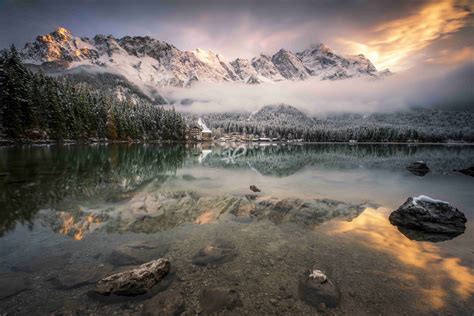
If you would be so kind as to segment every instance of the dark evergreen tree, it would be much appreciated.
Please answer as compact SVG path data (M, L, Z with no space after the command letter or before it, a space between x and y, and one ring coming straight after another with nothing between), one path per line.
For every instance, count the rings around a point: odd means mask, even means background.
M13 46L9 52L4 52L0 58L0 137L10 139L47 138L57 140L73 139L80 140L95 138L114 140L184 140L185 122L181 115L173 109L169 110L154 106L142 99L137 99L127 96L120 99L109 89L96 90L86 83L80 84L68 78L57 79L28 71L22 64L15 48Z

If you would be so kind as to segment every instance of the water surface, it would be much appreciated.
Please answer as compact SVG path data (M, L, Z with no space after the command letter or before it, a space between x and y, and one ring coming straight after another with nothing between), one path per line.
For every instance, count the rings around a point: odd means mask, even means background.
M149 309L154 298L171 293L188 314L207 310L200 300L202 289L219 287L236 291L242 303L227 312L238 314L326 313L355 314L472 314L474 303L474 237L472 221L474 217L474 178L452 171L473 165L474 146L317 144L285 146L208 146L121 145L0 147L0 278L5 285L0 294L0 310L12 314L89 314L109 312L140 314ZM409 197L421 194L448 201L464 212L468 220L466 232L455 239L439 243L418 242L408 239L388 222L388 215ZM170 258L173 272L150 293L141 297L101 299L88 294L97 279L161 256ZM298 277L313 266L324 270L340 290L341 298L337 308L314 307L301 300L298 293ZM204 266L193 264L193 258L200 249L212 244L225 244L231 249L229 258ZM407 163L424 159L432 170L425 177L417 177L405 169ZM255 193L248 189L255 184L262 192Z

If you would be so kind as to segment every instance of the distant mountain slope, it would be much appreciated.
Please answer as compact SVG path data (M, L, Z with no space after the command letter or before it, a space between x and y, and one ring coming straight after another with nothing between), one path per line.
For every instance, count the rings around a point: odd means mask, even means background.
M322 44L297 53L282 49L272 56L261 55L250 60L239 58L233 61L228 61L215 52L198 49L191 51L182 51L170 44L145 36L126 36L122 38L100 35L90 38L73 36L69 31L63 28L58 28L52 33L38 36L35 42L26 44L20 52L24 63L37 66L49 73L61 73L66 70L81 69L93 72L107 72L123 76L149 96L156 93L155 89L168 86L185 87L197 82L239 82L250 84L288 80L304 80L311 77L317 77L322 80L336 80L357 77L379 78L386 75L387 71L379 72L370 61L362 55L352 56L340 56Z
M306 141L348 141L352 139L360 141L404 141L441 142L449 140L474 142L473 112L447 111L420 109L403 111L391 113L374 113L365 115L361 114L347 113L328 114L315 116L309 116L292 106L280 104L281 105L268 105L253 113L220 113L208 114L201 116L207 125L216 132L236 132L271 137L276 137L290 139L302 139Z
M259 123L257 122L270 122L273 124L280 125L295 122L306 125L313 123L312 119L304 113L296 108L292 106L284 104L280 104L276 105L267 105L263 107L259 110L249 115L247 121Z

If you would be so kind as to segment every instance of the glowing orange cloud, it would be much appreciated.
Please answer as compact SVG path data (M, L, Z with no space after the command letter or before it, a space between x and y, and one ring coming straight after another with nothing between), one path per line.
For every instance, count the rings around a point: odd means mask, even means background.
M458 31L468 23L468 17L474 6L469 0L443 0L431 2L412 15L384 23L376 27L373 33L373 39L365 43L360 43L348 40L341 39L340 41L349 46L348 50L354 53L362 53L371 59L379 69L389 68L395 70L402 70L410 67L410 57L419 52L436 40Z
M424 275L430 282L431 286L419 290L435 309L444 307L444 299L447 295L448 291L454 291L462 300L468 300L474 293L474 272L468 267L461 265L460 258L454 257L445 258L441 255L438 246L430 243L416 242L410 240L404 236L393 226L392 226L384 215L389 210L381 208L377 209L378 210L367 208L361 215L350 222L339 222L331 229L330 233L335 234L342 234L346 233L357 236L356 240L360 241L365 245L378 251L388 254L399 260L402 264L426 271ZM417 281L417 275L406 271L401 272L397 270L392 272L404 280ZM453 284L452 288L446 285L446 280L450 280Z

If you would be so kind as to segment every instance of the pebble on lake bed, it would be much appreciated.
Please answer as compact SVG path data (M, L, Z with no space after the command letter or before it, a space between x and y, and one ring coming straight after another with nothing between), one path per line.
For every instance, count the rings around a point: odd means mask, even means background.
M327 276L320 270L313 270L309 275L310 278L319 281L321 283L323 283L327 281Z
M254 185L250 185L250 190L254 192L261 192L261 190L257 187Z
M312 269L302 274L299 281L298 292L300 299L301 299L308 304L322 310L321 306L324 304L324 309L336 307L339 303L340 297L340 292L336 285L320 270Z

